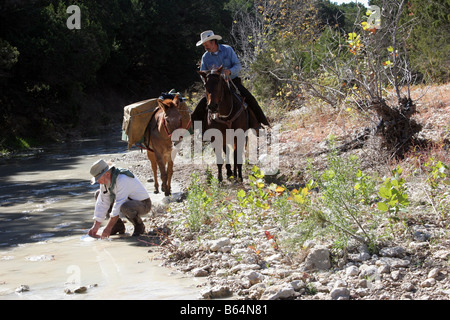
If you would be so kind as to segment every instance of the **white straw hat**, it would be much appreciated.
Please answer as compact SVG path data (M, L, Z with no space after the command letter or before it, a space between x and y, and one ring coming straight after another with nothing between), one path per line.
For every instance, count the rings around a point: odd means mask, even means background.
M102 159L99 160L93 164L90 170L90 174L94 177L91 180L91 184L93 184L97 183L100 178L107 172L109 171L111 167Z
M199 46L203 44L204 42L216 39L216 40L220 40L223 38L219 35L215 35L213 31L209 30L201 33L200 38L201 36L201 40L197 42L196 46Z

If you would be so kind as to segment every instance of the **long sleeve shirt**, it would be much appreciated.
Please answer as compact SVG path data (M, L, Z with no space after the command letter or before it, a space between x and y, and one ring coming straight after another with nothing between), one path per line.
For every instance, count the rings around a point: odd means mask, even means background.
M147 191L140 181L136 178L132 178L123 174L119 174L114 187L112 191L115 195L115 199L110 216L113 217L120 215L120 208L124 202L130 199L141 201L149 198L149 195ZM100 187L100 192L95 205L94 215L94 219L99 222L103 222L111 205L111 195L107 187L101 184Z
M233 79L240 75L239 74L241 69L241 64L237 56L232 47L227 45L219 44L217 52L213 53L209 52L205 52L202 58L200 69L201 71L205 71L213 69L217 69L222 66L226 69L230 70L231 72L230 78Z

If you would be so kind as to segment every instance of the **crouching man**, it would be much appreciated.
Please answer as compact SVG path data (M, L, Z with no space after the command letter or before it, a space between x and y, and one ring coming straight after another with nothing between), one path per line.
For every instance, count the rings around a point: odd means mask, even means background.
M99 160L92 165L89 173L92 175L91 184L99 183L100 187L95 194L96 201L94 213L94 223L88 234L93 237L104 239L117 233L122 234L125 232L125 226L121 218L126 217L134 226L133 236L137 236L145 232L145 227L141 217L149 213L151 209L151 201L148 193L142 184L129 170L118 168L111 166L103 160ZM102 223L109 216L109 220L100 237L97 234L98 230Z

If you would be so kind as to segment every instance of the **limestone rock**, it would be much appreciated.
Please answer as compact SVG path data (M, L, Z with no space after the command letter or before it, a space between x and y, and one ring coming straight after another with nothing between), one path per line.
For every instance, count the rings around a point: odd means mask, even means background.
M330 253L329 249L319 246L317 247L312 248L307 257L305 262L305 266L306 270L327 270L331 268Z

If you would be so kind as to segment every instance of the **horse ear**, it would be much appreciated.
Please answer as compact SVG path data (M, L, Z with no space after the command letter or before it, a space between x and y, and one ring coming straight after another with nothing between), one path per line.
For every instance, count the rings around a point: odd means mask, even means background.
M206 84L206 79L207 77L206 72L202 71L197 71L201 77L201 78L204 84L205 82Z
M159 99L157 99L158 105L162 110L163 108L164 113L165 112L167 107L163 102L163 100Z
M222 73L223 69L223 65L221 66L219 67L221 68L217 69L217 73L220 75Z
M180 96L178 95L177 94L173 100L173 102L177 107L180 103Z

